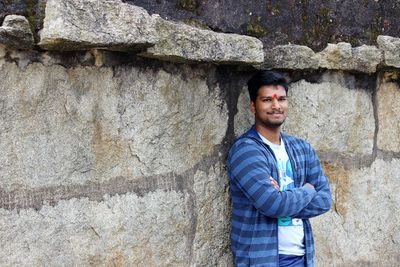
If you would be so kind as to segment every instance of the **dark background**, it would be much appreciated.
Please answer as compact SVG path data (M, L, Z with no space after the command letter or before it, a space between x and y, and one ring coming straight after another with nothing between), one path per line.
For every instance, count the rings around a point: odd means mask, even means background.
M230 0L122 0L124 2L143 7L151 14L158 14L162 17L170 20L183 21L194 26L212 29L213 31L243 34L257 37L263 41L265 47L288 43L306 45L318 51L326 47L326 43L350 42L354 47L364 44L375 45L377 35L389 35L395 37L400 37L400 0L296 0L256 0L252 1ZM45 0L0 0L0 20L2 21L7 14L18 14L25 15L31 23L32 28L37 32L42 26L44 14Z

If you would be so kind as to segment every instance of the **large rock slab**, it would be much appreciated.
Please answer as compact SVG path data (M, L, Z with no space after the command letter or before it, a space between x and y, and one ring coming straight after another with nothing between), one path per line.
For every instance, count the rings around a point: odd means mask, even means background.
M178 67L171 67L169 72L162 69L145 69L125 67L115 68L78 67L67 69L58 65L46 66L37 63L28 65L26 69L22 71L13 63L4 62L1 66L0 126L2 130L0 134L1 163L0 176L8 178L0 180L0 188L11 191L20 187L34 188L103 182L124 177L129 180L172 172L181 173L197 164L204 156L214 153L215 147L220 144L225 136L228 118L227 109L220 96L219 88L208 88L206 70L202 68Z
M340 153L345 155L352 156L359 154L364 155L370 155L373 150L373 145L375 126L371 92L365 88L357 88L355 84L346 84L344 74L326 72L319 83L311 83L304 80L299 81L292 84L289 90L289 100L290 106L289 115L286 123L284 129L290 133L300 136L311 142L315 149L323 151ZM353 85L356 88L348 88Z
M354 166L346 170L340 162L333 162L325 163L325 170L330 179L334 200L333 209L325 215L312 219L312 223L315 237L317 262L318 266L397 266L400 259L400 234L398 230L398 222L400 218L400 195L392 191L400 188L399 174L400 170L400 159L391 159L387 161L376 159L371 166Z
M389 151L396 152L400 152L400 88L397 82L388 82L382 81L378 89L377 94L377 109L379 125L379 129L377 137L377 145L379 149Z
M34 40L33 36L28 20L24 16L16 15L9 15L4 18L3 24L0 28L0 43L14 49L29 49L33 48L34 44Z
M40 41L39 45L44 49L51 50L79 50L91 48L101 48L113 50L134 50L141 49L154 44L157 40L157 34L154 27L152 17L142 8L124 3L119 0L106 0L102 1L92 0L68 0L64 1L50 0L46 4L46 9L43 29L40 34Z
M261 41L253 37L234 34L230 34L218 33L208 30L201 29L193 27L180 23L171 22L157 17L156 27L157 31L160 36L160 39L155 46L148 48L147 51L141 54L142 56L177 62L209 62L221 64L231 64L258 65L262 63L264 59L262 45Z
M378 35L377 41L379 48L384 51L384 61L385 65L393 67L400 68L400 38L397 38L389 36L380 35L379 37Z
M203 266L209 263L221 266L232 266L229 244L230 212L228 181L220 146L226 134L228 121L227 109L217 83L209 83L215 76L213 68L169 65L147 67L127 66L110 68L78 65L68 68L50 62L28 64L24 69L2 59L0 63L0 128L0 148L3 152L0 156L0 216L1 266L63 265L80 266L165 266Z

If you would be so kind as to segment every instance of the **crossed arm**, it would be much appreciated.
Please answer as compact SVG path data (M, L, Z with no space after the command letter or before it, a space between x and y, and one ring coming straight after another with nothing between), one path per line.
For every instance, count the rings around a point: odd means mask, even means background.
M330 210L332 204L332 200L330 188L328 180L326 176L323 172L321 167L320 162L314 150L309 146L310 151L309 156L309 161L307 165L307 174L305 186L314 188L317 192L309 203L300 211L292 216L293 217L301 219L306 219L314 217L322 214ZM273 186L279 191L279 186L277 182L274 178L270 177L269 179Z
M232 181L246 196L260 212L269 217L278 218L287 216L304 219L314 217L326 212L330 209L332 200L328 181L321 168L319 160L311 146L308 157L306 182L302 187L292 189L285 191L280 191L277 181L270 176L270 172L266 169L264 155L257 149L253 146L247 146L243 144L229 159L230 177Z

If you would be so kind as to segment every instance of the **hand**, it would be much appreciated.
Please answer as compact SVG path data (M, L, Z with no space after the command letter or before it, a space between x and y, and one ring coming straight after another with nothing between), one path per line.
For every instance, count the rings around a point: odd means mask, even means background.
M307 183L303 186L313 189L315 189L313 185L309 183Z
M275 189L280 190L279 184L278 183L275 179L270 176L270 178L269 176L270 181L275 188Z

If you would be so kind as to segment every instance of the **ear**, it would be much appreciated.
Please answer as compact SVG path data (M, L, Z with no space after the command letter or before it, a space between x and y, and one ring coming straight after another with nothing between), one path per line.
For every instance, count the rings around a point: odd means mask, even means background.
M254 115L256 111L255 107L255 103L252 101L250 101L250 110Z

